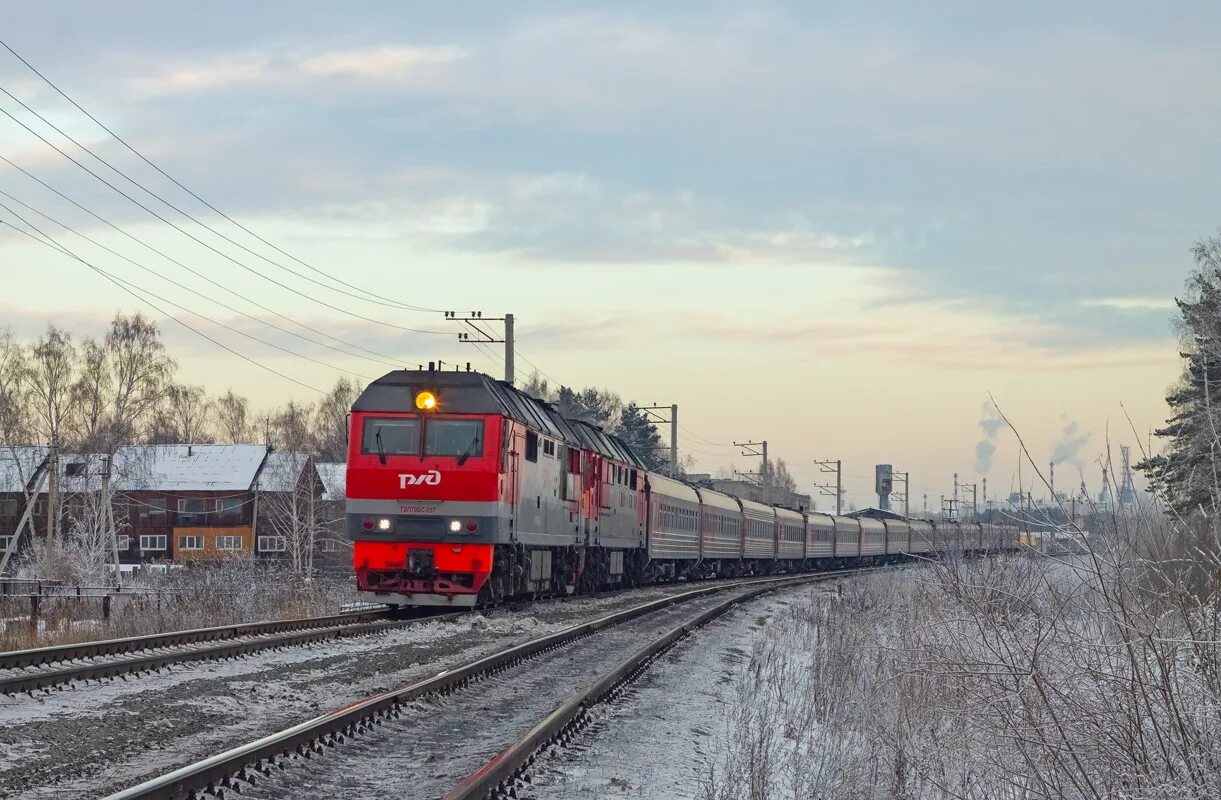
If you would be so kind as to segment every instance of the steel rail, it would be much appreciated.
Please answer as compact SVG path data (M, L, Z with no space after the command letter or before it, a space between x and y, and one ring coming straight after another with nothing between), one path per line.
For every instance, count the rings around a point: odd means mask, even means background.
M269 635L240 642L228 641L216 645L194 649L179 650L89 664L75 665L54 670L26 673L0 678L0 694L12 695L79 681L101 680L152 671L177 664L231 659L266 650L303 645L326 640L376 634L429 621L447 621L463 616L466 612L451 613L400 620L355 623L347 625L334 625L319 629L279 635Z
M799 576L780 584L759 587L732 597L702 612L694 619L677 626L635 653L579 692L564 701L516 741L501 751L490 761L443 796L442 800L479 800L508 798L515 783L520 779L528 781L528 771L535 761L538 752L548 745L567 745L575 734L589 722L588 712L592 707L615 697L657 658L681 639L742 603L786 586L831 580L845 573L836 573Z
M746 580L695 589L655 600L510 647L455 668L396 689L370 696L354 703L112 794L105 800L140 800L190 798L203 791L237 790L241 783L253 784L279 767L283 759L295 756L310 757L389 718L401 716L403 706L425 695L446 694L467 686L479 678L499 672L538 654L583 638L599 631L663 608L717 592L758 585L772 587L819 578L812 575Z
M361 610L319 617L249 623L184 630L15 651L0 652L0 669L15 669L57 662L152 649L162 647L272 633L348 624L354 620L382 618L388 613L384 610Z

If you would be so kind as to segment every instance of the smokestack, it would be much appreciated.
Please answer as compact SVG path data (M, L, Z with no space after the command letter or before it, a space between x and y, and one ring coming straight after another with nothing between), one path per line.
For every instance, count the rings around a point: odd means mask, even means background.
M1050 479L1049 479L1052 502L1055 502L1056 498L1055 487L1055 477L1054 468L1055 464L1054 460L1049 462L1050 466Z

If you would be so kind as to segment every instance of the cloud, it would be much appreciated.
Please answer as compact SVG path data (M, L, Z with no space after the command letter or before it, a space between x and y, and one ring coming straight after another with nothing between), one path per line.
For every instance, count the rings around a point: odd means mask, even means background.
M1154 310L1170 310L1176 308L1175 300L1168 298L1146 297L1105 297L1103 298L1087 298L1079 302L1082 306L1090 308L1105 308L1123 311L1135 310L1139 311Z
M337 76L344 75L371 78L397 77L416 71L453 63L467 57L470 50L456 47L430 47L386 46L374 48L330 52L307 58L299 63L299 69L306 74L321 76Z
M130 84L143 94L165 94L182 92L211 90L226 87L251 85L267 81L269 77L269 60L264 57L246 57L227 55L214 61L174 66L157 74L131 79Z
M152 73L129 78L128 84L140 94L149 95L178 94L239 87L260 87L266 90L293 91L313 86L320 79L336 77L384 80L414 78L437 68L458 62L470 54L469 49L450 46L385 45L345 50L332 50L310 53L296 49L280 48L254 53L232 52L200 60L172 63L167 67L156 64L145 64L144 71Z

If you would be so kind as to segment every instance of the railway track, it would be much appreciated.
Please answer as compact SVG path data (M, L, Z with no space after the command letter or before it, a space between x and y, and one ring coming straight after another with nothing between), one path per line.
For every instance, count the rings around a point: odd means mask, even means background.
M642 639L654 655L686 633L742 601L785 586L835 579L845 572L730 582L699 588L653 601L520 644L406 686L378 694L111 795L110 800L197 797L209 792L218 797L279 797L287 787L276 782L289 779L292 797L334 797L336 776L342 776L344 790L360 793L349 781L380 781L385 771L369 763L339 765L314 758L352 739L358 746L338 748L339 757L367 758L385 765L389 747L396 776L407 779L409 786L393 793L398 797L439 797L458 784L468 797L485 796L484 778L475 779L467 774L494 776L493 787L512 780L534 746L572 722L567 718L573 692L587 686L590 674L604 676L595 684L613 683L642 664L634 657L606 672L606 660L620 662L616 654L633 651ZM481 760L503 750L523 728L533 732L509 748L523 758L502 756L480 771ZM559 710L554 707L557 691L570 698ZM406 744L412 752L393 752ZM578 704L591 695L586 687ZM537 741L536 729L547 733Z
M107 680L161 669L175 664L230 659L265 650L296 646L332 639L377 634L425 621L461 616L457 613L392 619L390 610L377 608L321 617L232 625L0 653L0 694L12 695L70 685L91 680Z

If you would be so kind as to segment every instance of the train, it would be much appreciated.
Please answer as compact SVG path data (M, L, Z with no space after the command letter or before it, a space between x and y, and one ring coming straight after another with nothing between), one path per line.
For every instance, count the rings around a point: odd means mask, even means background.
M1019 549L1019 529L1000 525L841 516L764 504L695 486L648 469L621 439L586 421L564 418L554 405L478 371L436 369L431 363L428 369L393 371L370 383L352 404L347 465L346 521L358 591L369 600L394 606L486 607L514 598L585 593L657 582L835 569L956 553L970 555Z

